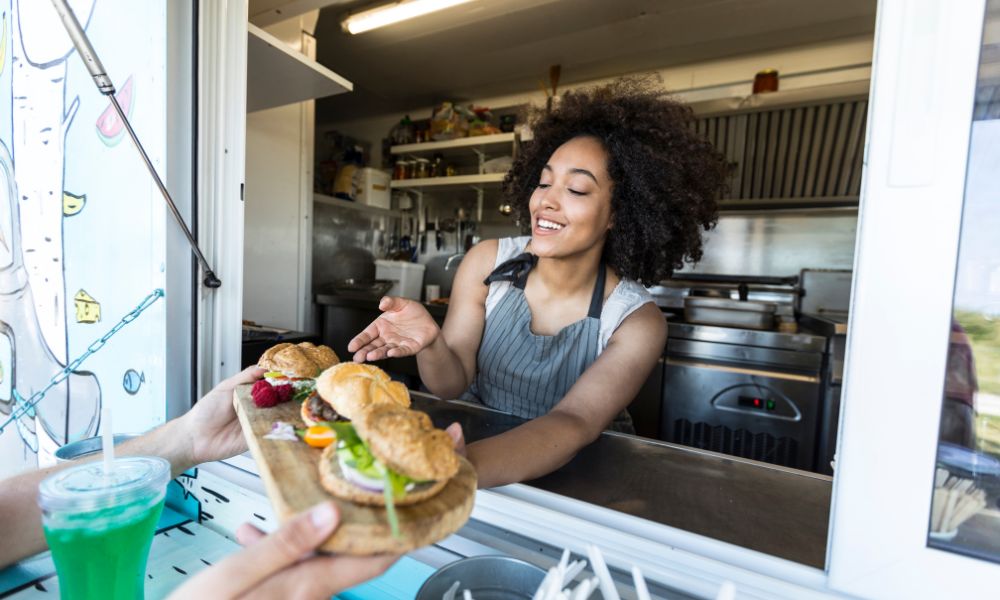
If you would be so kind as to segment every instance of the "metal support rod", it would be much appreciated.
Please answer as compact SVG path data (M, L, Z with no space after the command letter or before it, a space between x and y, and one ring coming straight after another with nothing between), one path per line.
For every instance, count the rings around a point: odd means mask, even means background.
M132 141L157 185L177 223L186 237L203 270L203 282L206 287L217 288L221 286L221 281L215 274L200 249L194 237L153 165L132 127L130 122L115 97L115 87L106 73L102 63L93 48L86 34L66 0L51 0L63 23L69 36L100 92L108 97L129 134Z
M185 235L192 250L195 254L204 271L203 283L210 288L217 288L221 286L221 282L216 276L207 261L165 186L155 169L151 161L137 137L131 125L114 95L108 96L117 113L122 120L128 133L167 203L168 207Z

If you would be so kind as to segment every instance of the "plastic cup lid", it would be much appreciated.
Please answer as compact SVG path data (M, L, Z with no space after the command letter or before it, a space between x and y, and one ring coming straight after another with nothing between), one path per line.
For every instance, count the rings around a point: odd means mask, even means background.
M71 510L75 512L95 510L128 503L138 499L163 492L170 479L170 463L161 457L116 457L110 474L105 473L103 462L97 461L62 470L43 480L39 487L39 505L44 510L50 511Z

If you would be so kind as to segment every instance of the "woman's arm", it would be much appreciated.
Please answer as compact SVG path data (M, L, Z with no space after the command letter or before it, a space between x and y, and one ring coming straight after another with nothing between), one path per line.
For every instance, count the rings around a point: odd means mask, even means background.
M654 305L648 302L626 318L612 336L606 348L597 359L581 376L565 396L549 413L502 434L470 444L467 448L467 455L476 468L481 489L533 479L547 474L569 462L581 448L595 440L616 415L631 403L661 355L666 341L667 328L662 312Z
M418 369L424 385L436 396L447 399L457 397L468 389L475 377L477 356L485 325L485 305L488 288L483 281L493 269L498 250L498 240L487 240L471 248L461 263L454 279L446 317L442 330L433 343L417 354Z
M356 362L373 361L389 358L416 355L421 379L430 391L441 398L455 398L467 389L475 376L477 354L485 323L485 304L488 288L483 281L492 270L497 255L498 241L489 239L473 247L461 263L453 284L448 310L443 329L439 327L422 304L403 298L383 298L379 305L382 314L349 342L348 348Z

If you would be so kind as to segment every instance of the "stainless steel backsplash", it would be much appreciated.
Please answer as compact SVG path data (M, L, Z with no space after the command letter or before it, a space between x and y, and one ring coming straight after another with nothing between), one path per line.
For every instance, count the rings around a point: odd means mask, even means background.
M767 211L740 213L723 213L716 228L705 235L704 257L698 264L685 268L683 272L775 276L798 274L802 268L852 269L858 212L852 209L829 209L809 211ZM313 285L317 288L340 279L353 278L374 278L373 260L385 257L393 237L399 230L399 218L318 203L314 207L313 250ZM517 229L508 223L482 223L478 232L485 238L501 235L518 235Z
M705 236L704 256L698 264L685 268L684 272L772 276L794 275L804 268L852 269L857 225L857 211L853 209L813 211L764 211L753 213L723 213L717 227Z
M374 279L374 260L385 257L389 247L391 237L398 231L400 221L397 217L324 204L317 201L314 205L313 243L313 283L314 289L342 279Z

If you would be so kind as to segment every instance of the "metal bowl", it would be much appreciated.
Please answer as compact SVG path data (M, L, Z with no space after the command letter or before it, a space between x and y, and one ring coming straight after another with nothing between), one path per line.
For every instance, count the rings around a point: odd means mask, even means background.
M102 437L96 436L76 441L65 445L56 450L55 455L57 462L62 462L74 460L93 454L102 452ZM114 435L114 445L117 446L126 441L140 436L142 434L136 433L123 433Z
M505 556L475 556L459 560L444 566L429 577L421 587L416 596L416 600L440 600L456 581L461 582L455 594L456 600L461 600L463 590L468 589L475 600L530 600L546 575L546 571L535 565L519 559Z

